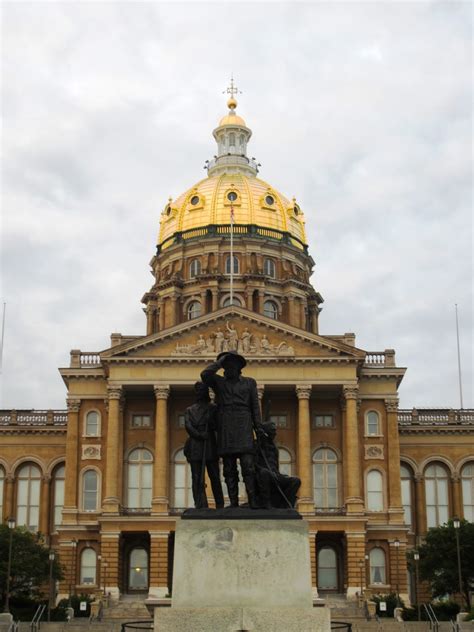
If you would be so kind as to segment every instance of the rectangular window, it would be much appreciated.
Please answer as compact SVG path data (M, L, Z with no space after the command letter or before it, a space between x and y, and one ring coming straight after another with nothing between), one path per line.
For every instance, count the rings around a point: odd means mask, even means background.
M151 428L151 417L150 415L134 414L133 416L132 414L131 426L134 428Z
M183 414L178 414L177 418L177 422L178 428L185 428L185 415Z
M277 415L270 415L269 420L271 422L275 424L277 428L287 428L288 426L288 419L286 414L281 414Z
M313 428L334 427L334 416L330 414L319 415L319 414L314 416L313 423Z

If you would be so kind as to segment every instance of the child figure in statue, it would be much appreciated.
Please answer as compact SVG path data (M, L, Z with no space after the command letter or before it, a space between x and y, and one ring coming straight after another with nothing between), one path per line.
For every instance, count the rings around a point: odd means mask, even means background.
M185 410L185 427L189 436L184 447L184 453L191 467L192 479L192 489L195 508L208 508L208 503L205 488L205 471L206 467L211 483L212 490L217 510L224 507L224 501L222 487L220 480L215 429L216 431L216 417L217 407L210 400L208 387L201 382L196 382L194 386L196 397L196 402Z

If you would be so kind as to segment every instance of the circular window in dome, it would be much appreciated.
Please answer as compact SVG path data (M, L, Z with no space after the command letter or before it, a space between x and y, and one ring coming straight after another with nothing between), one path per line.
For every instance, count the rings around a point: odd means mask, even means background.
M227 196L228 200L232 202L236 201L238 196L237 197L237 193L233 191L232 191L227 194Z
M195 195L191 198L190 203L194 206L198 204L200 200L199 201L199 196Z
M168 217L171 213L171 208L169 204L166 208L166 214Z
M275 201L273 196L269 195L268 194L265 198L265 201L267 205L271 206L273 205Z
M294 206L294 212L295 216L298 216L299 212L299 210L298 206Z

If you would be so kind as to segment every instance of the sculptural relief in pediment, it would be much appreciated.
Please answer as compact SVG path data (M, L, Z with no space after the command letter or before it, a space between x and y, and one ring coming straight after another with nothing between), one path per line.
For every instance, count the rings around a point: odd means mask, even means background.
M209 355L214 356L226 351L236 351L245 356L287 356L291 357L295 355L294 347L276 334L270 335L251 332L248 327L238 328L228 320L224 326L218 327L207 335L199 334L194 343L177 343L172 355Z

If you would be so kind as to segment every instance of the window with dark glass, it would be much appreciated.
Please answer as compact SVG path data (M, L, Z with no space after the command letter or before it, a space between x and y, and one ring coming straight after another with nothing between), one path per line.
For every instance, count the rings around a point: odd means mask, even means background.
M320 428L327 427L325 428L334 427L334 416L331 414L318 414L314 416L313 423L313 428Z
M239 270L239 261L238 259L235 255L233 258L233 272L234 274L238 274ZM225 264L226 274L230 274L231 272L231 258L229 255L226 259Z
M278 315L278 309L276 303L272 301L265 301L264 304L264 312L263 310L264 316L265 316L272 319L277 319Z
M237 200L237 193L233 191L232 191L227 194L228 201L233 202Z
M131 420L131 427L136 428L150 428L152 424L151 423L151 415L147 414L133 414Z
M193 278L200 274L201 272L201 263L199 259L195 259L191 262L190 267L190 277Z
M274 196L268 195L265 197L265 201L268 206L272 206L273 205L275 201L273 197Z
M275 278L276 274L275 265L274 261L272 259L266 258L264 261L264 274L271 277L271 278Z
M187 316L188 320L191 320L197 318L201 315L201 305L199 301L193 301L188 305L187 312Z
M195 195L193 196L192 196L190 201L191 205L195 206L199 203L200 199L199 196Z

